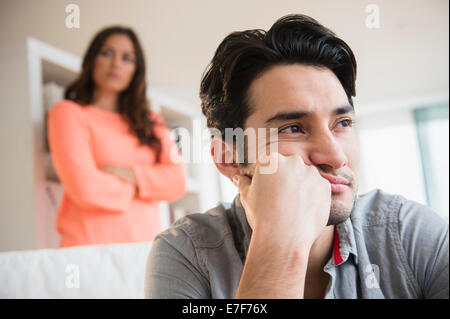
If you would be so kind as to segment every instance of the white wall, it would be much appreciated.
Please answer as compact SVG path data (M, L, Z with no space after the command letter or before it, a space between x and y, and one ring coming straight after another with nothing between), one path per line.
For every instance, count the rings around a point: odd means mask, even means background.
M449 14L449 2L445 0L380 0L374 1L348 0L344 1L324 0L315 1L303 0L245 0L212 1L208 0L127 0L75 0L71 1L49 0L0 0L0 43L16 40L21 37L32 36L78 56L82 56L91 37L102 27L115 23L130 25L138 32L146 51L149 68L149 80L151 85L172 88L187 88L193 92L192 96L197 96L201 75L211 58L220 41L230 32L250 28L268 28L277 18L289 13L302 13L309 14L338 33L354 49L358 62L358 99L362 104L394 99L427 95L448 90ZM80 6L80 29L67 29L65 25L65 6L71 2ZM365 24L368 13L364 10L370 2L378 5L380 12L380 29L368 29Z
M33 138L30 116L28 83L27 82L28 67L27 63L25 41L8 46L0 46L0 83L1 93L0 116L0 224L0 252L10 247L17 249L27 249L34 248L36 231L34 220L34 179L33 160ZM16 227L9 226L16 225Z

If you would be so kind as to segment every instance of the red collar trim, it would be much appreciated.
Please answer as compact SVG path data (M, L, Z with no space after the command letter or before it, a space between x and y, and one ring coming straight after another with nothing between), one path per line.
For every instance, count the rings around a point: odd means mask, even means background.
M335 226L334 235L334 249L333 247L334 254L334 261L335 265L340 265L338 264L342 263L343 259L340 252L340 242L338 234L336 227Z

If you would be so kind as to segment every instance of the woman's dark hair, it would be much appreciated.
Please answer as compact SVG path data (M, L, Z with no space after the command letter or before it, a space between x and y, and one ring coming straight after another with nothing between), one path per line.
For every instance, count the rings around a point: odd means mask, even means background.
M334 32L323 26L314 19L305 15L288 15L280 19L267 31L258 29L232 33L225 38L217 49L211 62L203 75L200 88L200 96L202 103L202 112L206 116L208 127L218 129L224 138L225 128L243 128L243 124L252 111L248 102L247 92L250 85L256 77L273 66L285 64L301 64L328 68L337 76L347 95L349 102L353 107L352 97L355 97L356 63L354 55L349 46L335 35Z
M145 60L144 53L136 34L132 29L120 26L111 26L100 31L95 35L88 48L83 59L81 73L77 79L66 88L64 98L83 105L87 105L93 102L95 83L93 79L93 74L94 62L104 43L109 36L117 34L127 35L132 42L134 47L136 62L135 72L128 88L119 93L119 113L130 123L130 131L138 137L141 145L148 145L156 152L156 161L159 162L162 145L160 140L155 133L154 126L161 124L155 122L150 119L150 107L149 102L146 96Z

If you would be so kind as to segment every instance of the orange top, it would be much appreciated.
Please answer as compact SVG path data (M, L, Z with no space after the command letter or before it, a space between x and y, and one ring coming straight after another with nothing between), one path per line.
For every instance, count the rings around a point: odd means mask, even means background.
M49 143L55 169L65 189L57 220L57 228L62 237L61 247L77 245L102 244L147 241L152 241L157 233L162 232L158 206L159 201L174 201L186 194L186 172L179 152L174 152L178 157L176 163L170 160L170 150L176 146L170 138L169 128L165 125L155 125L155 131L162 143L161 161L155 164L156 154L150 147L139 144L138 138L129 131L129 125L120 114L103 110L92 105L82 106L70 100L63 100L52 107L48 116L48 125ZM109 173L103 172L100 168L107 165L111 165L131 168L136 176L138 191L137 196L133 184ZM151 118L166 124L160 114L151 111Z

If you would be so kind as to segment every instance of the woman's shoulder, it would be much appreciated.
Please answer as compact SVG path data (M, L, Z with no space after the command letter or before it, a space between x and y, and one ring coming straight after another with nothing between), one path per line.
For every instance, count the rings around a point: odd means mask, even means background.
M55 112L62 113L60 112L71 113L76 112L78 113L82 111L83 106L71 100L64 99L56 103L51 107L49 112L52 113L57 113Z
M83 106L71 100L66 100L66 99L58 102L53 105L50 109L48 113L48 119L51 123L51 121L62 121L67 122L80 121L84 122L86 117L85 118L85 113L83 110Z

